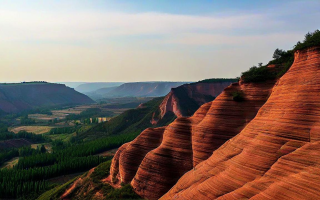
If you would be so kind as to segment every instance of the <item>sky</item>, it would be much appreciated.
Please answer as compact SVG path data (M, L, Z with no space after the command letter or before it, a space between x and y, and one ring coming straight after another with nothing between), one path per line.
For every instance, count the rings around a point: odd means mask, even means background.
M302 41L306 33L319 29L320 9L320 0L244 0L240 1L220 0L160 0L156 1L152 0L41 0L28 1L24 0L0 0L0 82L40 81L59 82L122 82L145 81L196 81L209 78L231 78L240 76L241 72L248 70L252 66L261 62L265 64L272 59L272 54L276 48L287 50L292 48L298 41Z

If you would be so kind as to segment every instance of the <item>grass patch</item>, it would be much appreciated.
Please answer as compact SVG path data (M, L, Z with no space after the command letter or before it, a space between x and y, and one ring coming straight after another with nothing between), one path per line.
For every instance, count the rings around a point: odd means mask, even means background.
M69 142L70 140L73 136L73 134L55 134L53 135L47 135L47 137L48 137L52 140L60 140L64 142Z
M38 200L49 200L60 199L60 197L70 185L80 177L81 176L78 176L64 184L56 187L44 193L38 197Z
M108 161L107 161L97 166L94 171L90 176L92 178L93 182L97 183L101 182L101 180L105 178L110 175L111 160L110 160Z

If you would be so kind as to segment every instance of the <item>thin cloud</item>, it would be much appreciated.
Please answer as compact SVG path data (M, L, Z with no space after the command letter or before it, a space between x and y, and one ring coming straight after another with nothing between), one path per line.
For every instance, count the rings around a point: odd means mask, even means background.
M105 38L113 36L142 35L161 35L170 36L170 34L201 32L207 31L212 32L218 31L218 32L238 29L242 29L259 26L262 21L268 20L262 15L257 14L243 15L238 15L229 17L213 16L198 16L178 15L162 13L140 13L136 14L120 13L103 13L87 12L59 13L37 12L20 12L0 10L0 24L1 28L0 37L9 40L68 40L72 39L81 40L101 38Z

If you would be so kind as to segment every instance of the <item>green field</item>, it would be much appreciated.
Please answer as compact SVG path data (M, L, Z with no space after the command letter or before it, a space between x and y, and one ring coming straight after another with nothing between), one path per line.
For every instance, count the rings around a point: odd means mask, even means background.
M73 134L55 134L51 135L48 135L48 137L52 140L62 140L64 142L69 142L72 137L75 135Z

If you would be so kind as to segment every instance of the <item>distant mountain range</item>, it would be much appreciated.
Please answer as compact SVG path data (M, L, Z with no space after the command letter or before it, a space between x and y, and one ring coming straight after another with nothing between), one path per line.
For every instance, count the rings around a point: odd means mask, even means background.
M105 88L119 86L124 83L122 82L94 82L90 83L84 83L79 85L75 87L74 87L76 91L83 93L89 93L98 90L102 88Z
M95 102L87 96L78 92L73 89L66 86L62 84L58 84L43 82L29 82L25 83L0 84L0 112L11 113L15 113L35 108L67 105L71 105L88 104Z
M183 85L189 82L134 82L130 83L125 83L117 87L109 87L101 88L92 92L84 93L93 99L97 100L97 99L121 97L158 97L167 95L170 91L172 87L173 88Z

